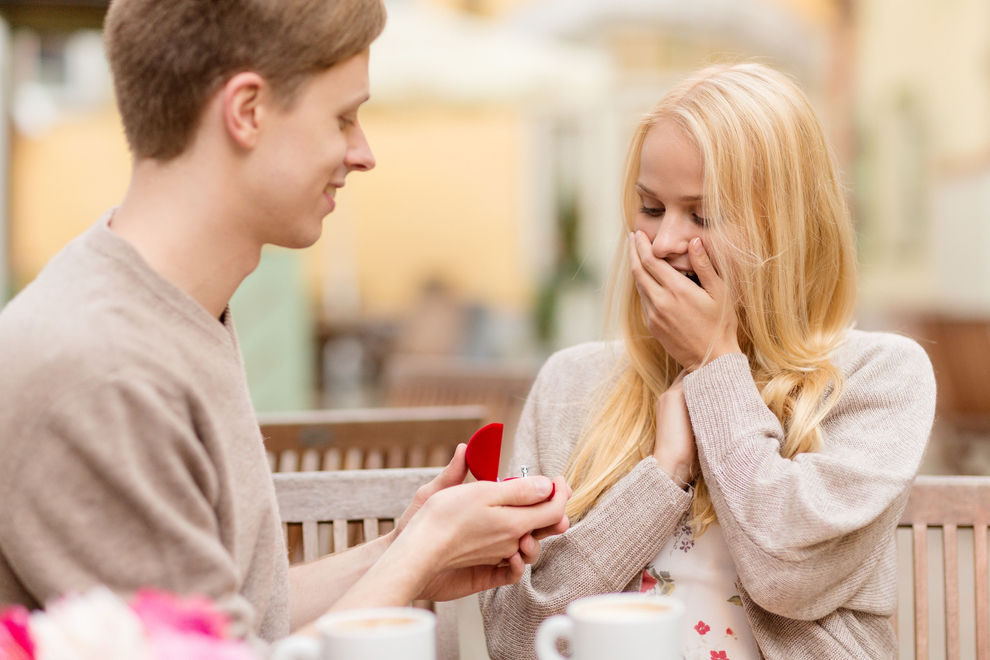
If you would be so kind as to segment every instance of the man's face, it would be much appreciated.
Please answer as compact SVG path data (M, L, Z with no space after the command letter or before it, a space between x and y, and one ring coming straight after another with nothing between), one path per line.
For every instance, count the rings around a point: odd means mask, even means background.
M369 98L368 55L367 50L313 77L299 90L293 103L285 109L270 104L253 158L256 166L252 171L250 194L257 205L257 237L261 242L296 248L311 245L320 237L324 217L335 209L335 192L344 185L347 174L354 170L365 171L375 166L374 157L357 119L358 109Z

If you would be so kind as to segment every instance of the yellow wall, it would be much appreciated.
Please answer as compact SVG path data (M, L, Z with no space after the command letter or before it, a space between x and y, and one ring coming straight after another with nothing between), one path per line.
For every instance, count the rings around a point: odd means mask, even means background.
M378 164L370 173L351 173L345 188L338 193L339 209L328 218L322 242L338 239L353 241L357 254L358 283L364 313L383 315L407 309L427 278L441 278L459 295L501 307L519 308L528 304L533 279L524 257L520 223L525 214L520 182L525 175L518 114L511 110L495 108L455 108L431 106L369 108L362 119ZM316 245L308 254L312 279L323 278L321 260L342 246ZM348 233L332 225L347 222L354 224Z
M110 206L118 202L124 193L130 170L130 158L115 109L110 104L96 113L65 120L37 140L14 132L12 137L10 201L11 223L11 258L15 286L21 286L34 277L44 264L66 243L93 223Z
M521 215L519 123L515 112L499 109L447 109L431 106L416 108L369 108L363 121L379 164L371 173L352 173L339 196L339 210L327 218L327 239L338 235L332 223L353 222L349 259L355 260L363 311L377 316L405 311L424 281L434 276L446 281L458 293L491 305L520 309L528 304L532 278L522 257L519 219ZM15 134L12 147L11 242L16 285L21 286L32 279L53 254L123 196L131 164L115 109L109 106L97 114L65 121L38 140ZM305 252L314 299L319 299L327 268L323 261L334 253L319 244Z

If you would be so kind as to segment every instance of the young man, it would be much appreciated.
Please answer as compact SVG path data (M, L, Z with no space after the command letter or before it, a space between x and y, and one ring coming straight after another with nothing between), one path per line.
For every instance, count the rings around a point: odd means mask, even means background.
M392 534L352 551L289 570L264 449L250 401L227 302L243 279L257 266L264 243L300 248L314 243L348 173L375 166L356 113L368 96L368 48L385 23L381 0L114 0L107 13L105 38L123 123L134 158L132 180L123 201L62 251L0 315L0 602L37 607L58 594L103 583L125 594L143 586L206 594L224 604L244 634L272 640L306 624L331 607L403 604L417 597L444 599L515 581L540 550L536 538L565 530L564 502L570 491L562 481L549 502L552 482L544 477L462 485L466 472L463 446L440 477L421 489Z

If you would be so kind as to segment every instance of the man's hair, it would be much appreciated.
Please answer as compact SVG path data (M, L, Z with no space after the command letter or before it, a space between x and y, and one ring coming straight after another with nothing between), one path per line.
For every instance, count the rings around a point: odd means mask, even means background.
M111 0L104 24L104 40L126 136L134 157L167 161L179 155L188 147L208 99L235 74L250 70L264 77L283 106L290 106L298 90L308 78L364 51L383 30L386 12L381 0Z

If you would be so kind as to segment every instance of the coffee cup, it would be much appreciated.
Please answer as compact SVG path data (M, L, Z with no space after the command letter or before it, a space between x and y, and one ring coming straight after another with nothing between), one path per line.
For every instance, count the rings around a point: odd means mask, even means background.
M557 650L557 642L564 639L569 645L572 660L597 660L614 657L626 660L671 660L682 658L681 635L681 620L684 614L683 602L669 596L634 593L618 593L581 598L568 605L566 614L548 618L539 627L536 638L537 655L542 660L565 658Z
M409 607L387 607L334 612L324 615L314 623L317 636L295 635L279 641L273 647L271 655L272 660L393 660L398 657L407 660L436 660L435 615L427 610Z
M316 627L322 637L327 658L334 660L392 660L399 658L410 660L436 660L435 615L426 609L408 607L390 607L336 612L325 615L316 622Z

